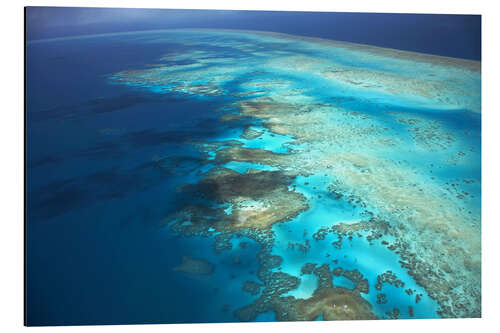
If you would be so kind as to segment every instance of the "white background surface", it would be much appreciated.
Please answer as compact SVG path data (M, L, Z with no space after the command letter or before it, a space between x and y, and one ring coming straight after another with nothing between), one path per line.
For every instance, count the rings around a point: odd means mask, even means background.
M130 0L73 1L13 0L1 3L0 76L0 243L0 329L4 332L16 332L22 330L45 332L82 332L87 330L113 332L187 332L192 330L223 333L230 332L249 332L275 330L291 333L308 331L327 332L481 332L500 331L500 310L498 301L500 284L500 236L498 207L500 208L499 184L500 120L500 94L499 71L500 19L497 1L423 0L356 0L334 1L308 0L304 1L280 0L223 1L219 0L202 1L180 0L173 1L147 0L136 1ZM483 158L482 198L483 274L483 319L475 319L324 322L183 325L153 325L27 328L23 327L23 131L23 98L24 94L23 61L24 40L23 35L23 6L71 6L161 8L278 10L367 12L475 14L482 14L483 50L482 74L483 92L482 112Z

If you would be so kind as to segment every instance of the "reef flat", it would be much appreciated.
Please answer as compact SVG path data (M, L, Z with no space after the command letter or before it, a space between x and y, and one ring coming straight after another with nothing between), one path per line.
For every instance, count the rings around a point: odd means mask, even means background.
M130 34L129 38L142 43L174 43L182 46L182 50L168 52L146 68L124 70L109 75L109 82L162 94L173 94L206 101L219 100L223 105L211 111L231 129L208 141L192 140L191 145L203 153L208 168L199 174L199 180L178 186L177 191L197 198L164 217L161 225L180 235L213 237L215 252L232 251L231 238L245 236L259 243L257 282L241 281L242 288L254 297L253 302L234 311L235 318L245 321L257 320L261 316L272 312L277 320L331 320L393 318L481 317L481 75L479 62L434 56L354 44L264 32L185 29Z

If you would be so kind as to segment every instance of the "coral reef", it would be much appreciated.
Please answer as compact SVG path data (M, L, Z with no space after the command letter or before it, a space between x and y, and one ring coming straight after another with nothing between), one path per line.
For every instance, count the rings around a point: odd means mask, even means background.
M208 261L198 258L194 258L187 256L182 256L182 262L180 265L176 266L172 269L174 271L187 273L197 275L211 275L214 271L214 265Z
M401 287L402 288L404 287L405 283L397 278L397 277L393 272L389 270L378 276L377 277L377 283L374 287L378 290L381 290L383 286L384 283L387 283L397 288Z
M236 135L196 144L215 167L202 174L198 183L182 185L177 191L199 198L166 217L164 221L173 231L186 235L212 235L215 239L214 249L219 252L232 249L230 238L238 232L260 243L258 279L263 283L261 296L251 304L234 311L240 320L254 320L258 314L273 310L278 320L313 320L322 315L324 320L376 318L369 305L359 294L370 293L369 283L358 270L330 269L322 265L304 262L300 275L315 274L318 278L318 287L310 298L300 299L284 294L299 287L300 277L271 270L283 264L283 258L270 254L275 242L273 228L279 223L292 221L315 206L316 201L330 200L332 217L312 234L312 241L287 241L287 246L307 253L313 245L334 233L333 250L339 250L355 236L362 237L375 246L381 245L398 255L400 264L429 297L439 304L438 314L443 317L479 317L481 313L481 265L480 208L470 192L458 186L467 186L480 192L480 174L475 171L480 160L480 132L467 130L460 134L454 124L455 114L474 122L480 112L480 63L339 42L267 33L186 30L171 33L174 39L190 36L186 45L196 46L193 50L168 56L169 60L191 59L189 64L167 65L163 64L140 70L123 71L110 76L114 82L203 98L231 97L218 110L220 122L243 128ZM261 140L266 134L290 138L286 153L246 146L244 140ZM381 290L384 283L403 288L406 284L388 270L377 278L375 289ZM174 161L159 158L154 161L161 167L190 171L189 160ZM352 220L335 220L335 214L344 204L360 214ZM324 189L313 187L307 180L298 185L297 178L321 175L327 182ZM350 279L355 285L354 290L333 286L330 274ZM215 51L202 49L204 45L233 49L234 56L218 57ZM242 172L231 170L227 164L236 162L255 165ZM451 181L447 177L464 171L468 172L465 178ZM385 313L390 318L400 318L400 309ZM192 34L211 37L224 34L225 38L196 39ZM388 302L384 294L378 293L377 304ZM274 171L257 169L263 166L272 167ZM423 296L417 292L415 302Z
M297 299L291 296L280 296L298 286L299 280L295 277L290 276L283 273L271 273L261 297L251 304L235 311L235 315L242 321L249 321L254 320L259 313L263 313L269 311L273 311L279 320L303 320L310 321L322 316L324 320L355 320L378 319L373 313L370 304L363 299L357 291L347 289L339 287L334 287L332 283L332 276L330 271L328 265L323 265L314 269L312 273L316 275L318 279L318 286L311 297L306 299ZM306 275L312 268L312 263L302 268Z
M242 289L243 291L247 292L252 295L257 295L260 293L260 289L262 286L262 285L252 281L247 281L243 284Z
M212 170L196 184L188 184L181 187L180 191L195 193L201 197L220 204L229 203L233 207L231 215L227 215L222 208L218 208L213 205L189 205L174 214L169 221L175 220L172 229L189 234L207 232L211 228L215 231L235 231L248 228L253 229L265 229L270 227L275 223L289 220L308 208L307 200L299 193L287 189L294 177L280 171L267 171L251 170L243 174L224 168L212 169Z

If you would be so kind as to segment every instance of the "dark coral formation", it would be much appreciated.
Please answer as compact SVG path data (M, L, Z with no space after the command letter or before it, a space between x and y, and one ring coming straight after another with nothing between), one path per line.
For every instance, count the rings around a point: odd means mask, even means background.
M363 280L358 281L355 286L355 289L362 293L368 294L369 292L369 283L367 279L363 279Z
M262 286L261 284L251 281L247 281L243 283L242 290L254 296L259 294L260 293L260 289Z
M222 164L233 161L244 162L257 162L261 164L278 167L282 165L286 165L286 161L291 157L287 154L280 154L267 150L255 148L249 148L243 147L239 145L235 145L228 148L220 149L217 153L216 159L215 160L217 164Z
M397 288L401 287L402 288L404 287L405 283L397 278L397 276L391 271L389 270L385 272L384 273L377 276L377 282L375 286L376 290L381 290L384 283L387 283Z
M359 232L370 232L365 237L370 243L374 240L382 237L388 233L389 224L387 222L371 217L369 220L352 223L340 223L330 227L323 227L317 230L312 236L316 241L324 240L329 233L333 233L337 235L337 240L331 243L337 249L341 249L342 245L343 237L347 237L350 241L355 234L359 237L364 236ZM364 215L373 216L373 213L365 210ZM390 244L385 241L381 241L386 245Z
M398 308L394 308L392 312L386 312L386 316L387 315L389 319L398 319L400 314L400 310Z
M382 293L378 293L377 296L377 304L385 304L387 303L386 294Z
M197 275L211 275L214 271L214 265L206 260L198 258L194 258L187 256L183 256L181 265L176 266L171 270L181 272Z
M293 250L294 249L296 248L303 253L307 253L309 251L310 247L310 245L309 240L305 240L305 242L304 243L296 242L289 242L288 244L288 248Z
M324 320L361 320L378 319L371 311L371 305L367 302L357 293L348 289L338 287L332 288L317 289L314 293L312 297L304 300L300 299L297 301L296 308L299 315L297 320L315 320L321 315Z
M363 278L363 274L360 273L357 269L349 270L345 270L339 267L339 268L334 269L333 274L339 276L341 275L350 280L355 284L354 290L356 290L362 293L368 294L369 292L369 284L368 280Z
M332 275L329 269L329 266L325 264L315 268L316 265L309 263L302 267L303 274L315 274L318 279L318 286L311 297L306 299L297 299L292 296L281 296L289 291L297 288L300 281L298 278L282 273L269 273L270 280L266 281L266 286L262 293L262 296L253 303L235 311L235 315L242 321L250 321L255 319L258 314L270 311L275 312L277 320L314 320L321 316L326 320L378 319L371 311L371 305L363 299L357 291L339 287L334 287L332 281Z
M312 274L316 266L316 264L310 263L306 263L302 266L301 270L301 274L303 275Z
M326 228L321 228L318 230L312 235L313 239L318 240L324 240L327 235L330 231L329 228L324 227Z
M302 211L308 208L307 200L303 195L288 188L295 177L279 171L267 171L251 170L243 174L224 168L211 169L197 184L186 184L179 190L196 194L210 203L229 204L233 205L231 215L226 214L223 207L218 207L212 204L207 205L199 204L188 205L174 215L169 218L167 223L173 221L172 229L185 234L201 234L206 233L210 230L221 232L233 232L244 229L267 229L277 222L287 221L298 215Z
M219 253L226 250L231 250L232 248L231 238L233 237L233 234L225 232L226 233L221 233L217 234L214 238L215 240L214 245L214 249L216 253Z
M414 310L412 306L408 306L408 312L410 317L414 317Z
M254 321L258 314L266 312L271 310L275 312L278 319L283 320L294 320L293 315L289 309L292 308L292 303L293 297L279 297L283 294L298 287L300 280L297 278L281 272L271 273L271 277L266 283L261 297L260 297L253 303L235 311L235 315L242 321Z
M340 223L331 227L330 232L336 233L340 236L348 237L356 234L360 232L371 232L365 237L369 241L380 238L389 232L389 224L388 222L371 217L368 221L362 221L354 223Z

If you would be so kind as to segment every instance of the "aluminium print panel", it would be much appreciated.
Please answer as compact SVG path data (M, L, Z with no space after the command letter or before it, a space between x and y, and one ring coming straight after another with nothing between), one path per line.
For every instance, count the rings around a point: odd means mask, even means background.
M26 326L264 321L466 318L481 317L481 107L480 16L452 15L311 13L28 7L26 17Z

